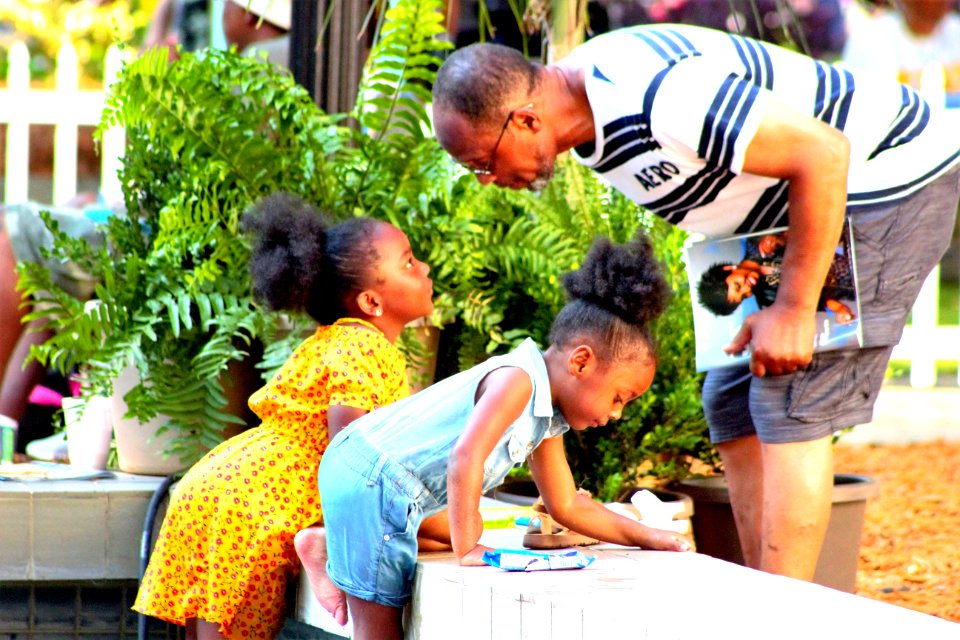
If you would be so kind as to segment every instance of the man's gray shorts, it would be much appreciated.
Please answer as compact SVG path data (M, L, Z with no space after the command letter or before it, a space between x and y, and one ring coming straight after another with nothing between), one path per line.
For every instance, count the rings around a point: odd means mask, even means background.
M861 349L816 353L809 367L794 374L757 378L744 365L709 371L703 387L703 404L712 442L720 443L756 434L763 443L805 442L826 437L838 430L871 421L875 404L893 347L899 342L906 321L924 280L949 247L960 195L960 166L953 169L902 202L851 212L864 343Z
M49 211L61 230L71 237L84 240L96 249L103 244L103 237L97 230L93 219L82 209L50 207L32 203L6 205L3 209L3 221L16 261L38 263L50 269L54 283L68 293L81 300L90 299L97 282L91 275L74 263L54 257L44 257L40 249L51 248L53 239L40 216L41 210Z

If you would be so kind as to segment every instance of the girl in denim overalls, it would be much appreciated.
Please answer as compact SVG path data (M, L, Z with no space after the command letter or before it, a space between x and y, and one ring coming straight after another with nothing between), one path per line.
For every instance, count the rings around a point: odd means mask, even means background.
M510 469L526 460L549 513L562 526L604 541L659 550L689 551L688 543L678 534L652 529L609 510L586 495L578 494L564 453L561 435L568 429L599 427L619 418L625 405L648 389L655 373L656 357L648 323L663 310L669 293L647 239L643 237L623 246L597 241L580 270L566 275L565 286L572 299L554 320L548 349L543 352L529 339L515 349L438 383L417 394L358 419L334 439L320 464L319 479L327 532L327 575L346 592L356 640L402 638L401 608L410 598L418 550L417 533L422 519L448 508L451 544L461 565L478 565L487 548L479 542L483 527L479 509L480 495L500 484Z

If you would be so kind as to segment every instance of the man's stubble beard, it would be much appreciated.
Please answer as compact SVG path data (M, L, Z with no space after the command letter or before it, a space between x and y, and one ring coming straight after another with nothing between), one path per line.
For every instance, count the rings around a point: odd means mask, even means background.
M555 172L555 159L552 161L548 161L543 153L538 151L537 154L537 160L540 168L536 177L532 180L528 186L528 190L538 193L543 191L552 179Z

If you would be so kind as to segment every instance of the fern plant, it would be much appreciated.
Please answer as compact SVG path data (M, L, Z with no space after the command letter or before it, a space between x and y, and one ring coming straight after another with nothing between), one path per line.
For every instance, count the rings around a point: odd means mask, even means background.
M294 192L324 210L345 216L368 215L396 221L409 219L407 211L430 211L430 199L441 195L453 170L429 134L428 118L422 103L439 61L436 52L450 46L437 38L443 32L440 0L402 0L389 9L366 69L357 108L352 114L324 115L289 75L262 61L216 50L188 53L170 64L164 51L150 51L125 67L108 95L98 134L114 124L125 128L128 142L121 177L127 214L111 218L104 229L108 247L96 251L57 232L53 253L82 265L99 280L95 304L82 304L54 286L47 272L35 265L24 265L21 279L25 292L41 302L31 317L45 320L56 336L33 352L37 360L67 372L81 366L86 376L85 394L109 395L119 371L132 364L138 370L141 382L125 395L130 414L143 421L163 413L178 435L170 452L190 463L224 438L224 427L240 420L226 411L225 372L231 362L250 359L250 343L261 338L268 346L257 364L267 375L285 359L310 323L303 318L283 318L257 308L251 298L248 243L239 231L240 216L256 199L276 191ZM349 129L341 124L351 115L360 125Z
M224 427L241 419L227 412L224 373L230 363L247 358L251 342L270 329L275 320L252 304L248 271L249 246L239 231L239 216L257 199L278 189L298 193L322 206L340 197L329 163L349 137L335 119L319 112L305 90L266 63L215 49L185 56L169 65L164 51L155 50L126 66L109 93L98 133L115 124L125 128L128 141L121 177L127 214L110 217L104 231L108 246L97 251L58 232L54 252L87 268L99 280L94 303L85 305L56 289L45 269L26 263L20 275L25 291L41 302L32 317L46 319L56 336L35 350L36 359L67 372L82 366L88 394L109 395L122 368L133 365L141 380L125 397L131 414L143 422L160 413L171 417L168 427L179 433L170 452L189 462L222 440Z
M432 137L430 119L425 106L430 100L430 88L441 61L439 53L453 46L439 37L445 33L441 0L407 1L393 3L385 12L385 20L365 66L355 106L349 117L359 124L352 132L350 159L338 163L337 175L342 189L339 205L354 214L377 217L394 223L411 222L408 214L429 209L429 202L438 196L453 173L446 155Z
M651 237L675 296L654 328L660 354L657 375L650 389L626 409L623 419L609 428L568 434L565 445L576 481L604 500L615 500L624 487L641 482L644 475L663 485L686 476L694 460L716 465L716 453L709 441L700 403L701 376L695 373L692 317L687 280L682 258L685 233L643 210L604 184L586 168L567 157L560 160L552 183L540 194L482 187L471 175L462 175L454 184L450 210L440 210L445 200L434 200L434 215L419 232L429 237L427 263L432 265L439 306L446 308L446 323L442 332L438 375L447 375L512 348L529 335L545 347L552 320L565 302L560 280L563 273L577 268L595 237L606 236L617 242L627 241L641 225Z

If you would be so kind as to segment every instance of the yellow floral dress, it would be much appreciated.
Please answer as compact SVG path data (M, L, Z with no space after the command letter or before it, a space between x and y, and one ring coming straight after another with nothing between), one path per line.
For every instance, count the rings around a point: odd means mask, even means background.
M273 379L250 397L249 406L262 419L262 425L244 432L219 445L193 466L176 486L133 608L138 612L182 625L191 617L219 624L221 634L233 638L275 638L285 619L285 583L300 570L292 539L297 531L322 520L317 483L318 464L328 444L327 410L330 405L343 405L371 411L409 395L403 354L375 328L360 319L344 318L329 326L322 326L296 350Z

